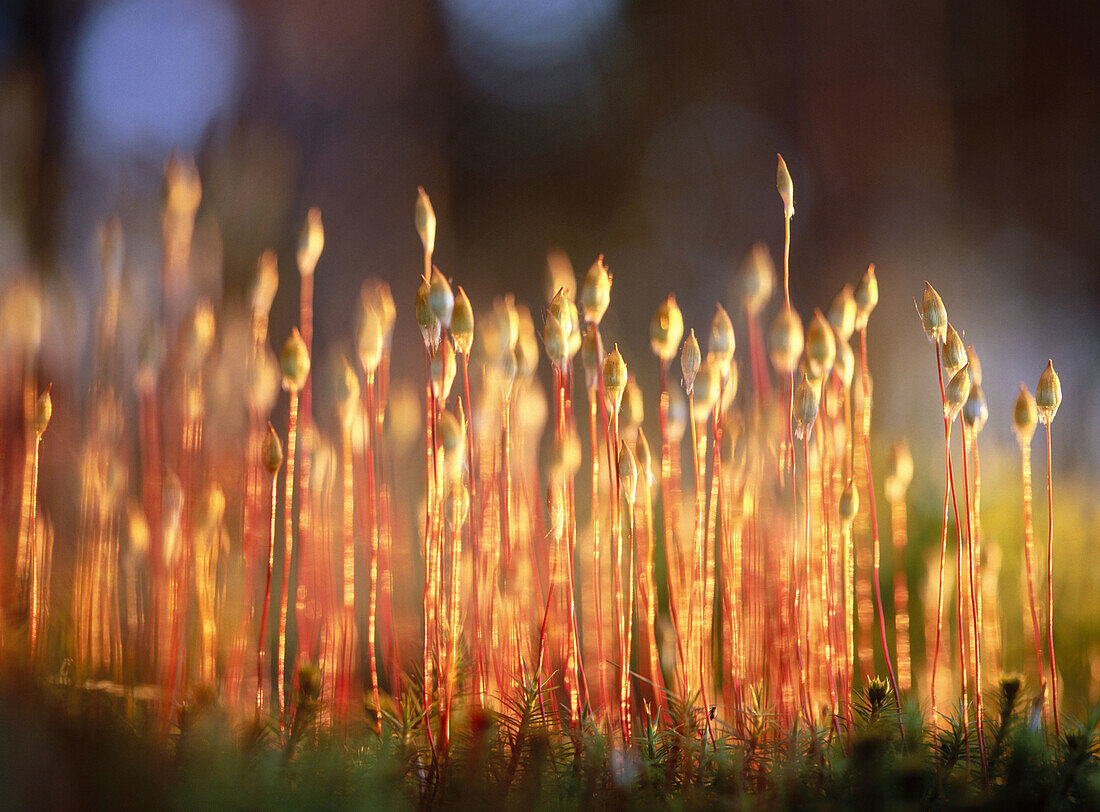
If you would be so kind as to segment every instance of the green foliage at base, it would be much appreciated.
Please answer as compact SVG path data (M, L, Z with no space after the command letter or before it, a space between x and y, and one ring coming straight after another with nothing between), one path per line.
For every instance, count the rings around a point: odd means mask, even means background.
M624 751L589 718L573 732L542 711L547 700L532 682L520 688L501 714L470 710L456 723L447 755L433 754L413 691L403 701L401 717L384 712L381 737L362 717L347 730L334 731L321 716L315 685L307 676L301 681L285 732L267 720L234 723L212 695L199 695L180 711L169 735L158 731L162 723L132 702L74 688L7 682L0 698L0 782L9 808L122 809L488 809L997 809L1100 808L1099 710L1086 721L1067 724L1060 740L1044 733L1023 702L1018 680L1003 680L988 698L994 713L984 724L985 778L974 728L949 719L936 732L923 725L918 709L911 707L899 718L892 696L882 681L871 680L855 700L850 728L845 719L781 732L768 710L747 711L741 730L732 729L681 703L673 703L666 720L646 719L635 732L634 747Z

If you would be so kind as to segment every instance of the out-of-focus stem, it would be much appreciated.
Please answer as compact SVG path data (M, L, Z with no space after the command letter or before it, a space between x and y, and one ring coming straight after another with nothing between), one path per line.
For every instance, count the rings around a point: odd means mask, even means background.
M1050 419L1045 420L1047 452L1048 529L1047 570L1047 605L1048 645L1050 672L1051 704L1056 738L1060 740L1060 725L1057 692L1057 670L1055 657L1053 619L1054 615L1053 596L1053 506L1052 483L1051 438Z
M974 544L974 526L971 512L967 439L967 429L964 423L962 430L962 458L964 478L964 499L966 504L967 522L967 553L969 573L973 637L975 690L976 734L984 784L988 779L988 774L984 738L984 719L982 689L982 648L980 612L977 596L981 589L981 585L975 565Z
M263 705L263 689L264 655L267 643L267 624L269 612L271 592L271 585L275 560L275 542L278 488L276 475L272 475L270 486L271 494L269 516L267 565L264 596L261 612L261 621L257 649L257 683L256 706L257 714L261 713Z
M862 438L864 449L867 477L867 484L873 548L873 579L876 604L882 648L899 715L899 724L904 737L904 730L900 718L901 706L897 680L888 645L886 631L880 584L880 543L878 530L876 501L870 454L869 436L871 405L867 353L866 326L859 330L861 354L861 375L864 404L862 418Z
M930 676L931 711L933 724L937 724L938 712L936 689L939 654L941 649L941 643L944 605L944 593L948 516L951 475L950 436L950 424L948 420L945 391L943 380L942 361L938 342L934 341L933 347L937 362L938 379L941 395L941 403L943 410L945 449L945 478L942 511L941 543L938 584L936 636Z
M31 456L29 520L29 547L28 551L30 560L29 586L30 594L29 642L29 662L33 665L36 661L40 619L40 581L37 530L37 493L40 443L41 437L36 435L33 440Z
M1031 617L1038 678L1040 690L1045 691L1046 683L1042 653L1042 634L1039 621L1036 597L1034 575L1035 566L1033 536L1032 500L1031 451L1030 442L1021 442L1021 471L1022 475L1025 557L1029 603Z
M293 503L295 476L295 461L297 446L298 397L296 389L290 389L284 504L284 549L283 572L280 601L278 634L276 695L277 693L280 727L286 727L285 687L289 584L294 545Z
M624 628L625 632L621 657L622 662L620 691L621 697L621 707L620 711L623 728L624 742L629 746L631 739L631 690L630 673L635 582L635 508L632 503L627 505L628 533L628 562L626 595L626 607L624 617Z
M366 501L366 510L369 532L367 643L372 698L375 718L375 732L381 735L381 713L376 649L379 566L379 516L375 475L375 446L380 433L372 433L368 421L367 441L365 458L367 496ZM373 410L382 407L374 402L374 370L367 370L363 394L366 412L370 421Z

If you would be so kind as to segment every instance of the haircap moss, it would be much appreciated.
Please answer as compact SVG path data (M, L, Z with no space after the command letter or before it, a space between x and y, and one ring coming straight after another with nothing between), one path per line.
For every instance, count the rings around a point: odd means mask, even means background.
M1052 360L1048 360L1048 364L1041 375L1035 391L1035 401L1038 412L1039 421L1046 424L1052 423L1062 400L1062 391L1059 377L1054 369Z
M708 345L708 354L714 356L723 370L731 363L735 351L736 343L733 325L727 311L717 302L715 315L712 320Z
M581 303L586 321L590 324L599 325L610 303L610 292L612 284L612 279L604 262L604 258L601 254L587 272L581 291Z
M264 320L268 318L273 301L278 289L279 279L277 263L277 255L270 248L262 253L257 264L257 270L250 294L250 305L253 319Z
M689 396L693 394L695 380L701 364L701 353L697 339L696 339L693 327L684 341L681 356L681 367L684 389Z
M945 393L944 413L950 423L955 420L969 395L971 384L967 367L965 365L956 372L947 385Z
M284 457L281 441L272 424L269 422L267 428L267 433L264 439L262 447L262 459L264 467L273 477L282 465Z
M968 363L965 348L959 334L952 325L948 324L942 348L942 358L945 371L949 379L955 375L959 370Z
M768 341L769 357L777 372L786 374L795 371L804 348L804 334L801 321L796 311L784 309L779 310L769 332Z
M814 375L819 378L826 376L831 372L836 356L836 341L833 328L819 309L815 310L806 334L805 345L805 356Z
M307 213L306 219L298 238L297 259L299 270L302 276L309 276L313 274L324 246L324 234L320 209L312 206Z
M245 380L248 405L250 410L258 415L264 416L270 413L278 396L280 381L280 372L278 364L269 346L266 342L250 355L246 369Z
M929 340L937 344L945 343L948 326L948 321L945 306L938 292L926 280L921 302L917 309L921 319L923 328Z
M33 419L33 426L36 437L40 439L48 426L52 416L52 400L51 396L52 382L45 389L38 397L35 404Z
M381 320L384 345L389 347L396 318L396 309L390 286L383 280L373 277L364 280L360 288L360 299L363 304L372 307L378 314Z
M979 383L973 381L972 375L972 383L967 398L962 410L962 417L965 423L976 433L980 433L988 418L988 409L983 390Z
M374 372L380 363L384 349L384 340L382 318L376 309L370 305L365 303L361 306L359 319L356 331L356 348L358 357L365 372Z
M428 303L433 313L444 329L450 329L451 322L454 306L454 295L449 282L437 267L433 267L429 286Z
M794 215L794 201L793 182L783 157L777 153L778 164L777 167L777 189L783 202L784 210L784 215L788 220Z
M793 407L795 424L795 433L798 438L808 437L811 433L818 414L819 402L817 394L807 376L803 375L795 390Z
M1013 414L1013 429L1016 436L1021 445L1029 445L1036 430L1038 419L1038 412L1035 400L1027 388L1025 384L1021 383L1019 393L1014 405Z
M414 306L415 319L419 328L426 347L430 350L435 348L440 339L441 331L441 325L430 303L430 291L431 287L428 279L422 277L421 283L416 292Z
M851 284L845 284L832 300L827 313L827 320L842 340L848 340L854 331L856 314L856 305Z
M308 351L297 327L294 327L284 345L280 354L280 368L283 388L295 393L301 390L309 374L311 362Z
M466 356L470 353L473 344L474 332L474 316L471 303L462 286L459 285L455 294L451 322L451 332L456 351Z
M748 313L755 316L761 311L771 297L775 286L776 272L770 252L764 243L755 243L741 262L735 285L738 299Z
M662 361L670 361L676 354L683 336L684 325L681 311L673 295L669 295L667 299L658 307L650 324L650 338L653 351Z
M436 231L436 217L431 202L423 187L418 187L418 193L415 208L415 225L425 252L430 255L434 252L434 247Z
M574 322L572 312L570 308L570 300L563 287L556 292L549 305L549 309L548 318L552 317L560 322L563 332L567 336L572 331Z
M858 331L866 328L870 316L879 301L879 294L877 278L875 274L875 265L871 263L861 278L853 294L856 305L856 311L855 326Z
M900 439L892 444L888 457L888 466L885 481L885 490L888 502L897 503L903 501L914 476L914 462L906 440Z
M552 363L560 369L564 369L565 364L569 357L568 332L561 319L556 316L552 310L548 314L544 324L543 341L546 352Z
M623 393L627 383L627 366L615 343L612 352L608 354L603 363L603 371L604 385L612 404L614 413L618 413Z

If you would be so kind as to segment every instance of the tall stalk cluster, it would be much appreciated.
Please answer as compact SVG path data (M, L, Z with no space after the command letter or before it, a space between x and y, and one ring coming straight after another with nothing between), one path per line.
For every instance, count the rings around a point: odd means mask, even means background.
M877 674L875 714L898 721L904 695L928 696L934 721L948 692L958 697L983 775L989 770L983 691L1003 655L982 544L979 438L988 418L978 354L965 345L930 283L916 307L935 354L944 432L943 497L934 596L921 619L909 599L907 497L915 466L904 442L895 443L884 468L874 465L870 341L880 284L874 264L804 323L791 295L795 182L781 157L776 178L783 220L782 300L770 251L760 242L748 250L732 282L733 308L717 303L708 324L688 325L673 293L657 298L648 336L655 361L637 357L613 333L613 274L601 255L579 280L559 253L545 307L528 308L509 295L478 301L447 275L436 252L437 217L423 188L413 205L421 274L410 307L397 306L385 281L366 279L336 362L313 366L314 281L325 241L319 210L309 210L297 244L297 322L276 357L267 329L281 274L275 253L263 253L245 307L223 302L190 273L190 241L202 189L192 163L174 156L165 174L163 296L139 343L120 341L120 309L126 287L120 222L112 220L101 236L104 287L79 465L80 513L67 628L50 612L50 524L39 504L39 460L54 401L37 389L42 293L25 279L5 290L6 364L15 374L3 406L23 437L12 572L0 572L5 599L0 644L43 668L65 657L86 678L142 685L171 725L177 704L206 687L294 737L307 710L339 730L403 725L434 765L451 756L459 719L514 718L516 726L555 723L577 743L591 727L605 733L619 759L658 725L681 731L706 751L726 728L751 738L767 708L784 730L809 725L848 741L863 685ZM1047 690L1055 733L1060 726L1053 625L1052 423L1062 396L1051 362L1032 397L1023 387L1013 415L1021 456L1030 631L1039 681ZM1038 422L1046 425L1048 517L1046 607L1040 606L1033 538L1030 445ZM395 326L408 309L423 346L423 380L390 379ZM880 537L878 470L889 510L888 539ZM639 385L648 364L660 383L651 400ZM911 625L929 629L924 652L914 649ZM126 424L126 396L136 403L136 433Z

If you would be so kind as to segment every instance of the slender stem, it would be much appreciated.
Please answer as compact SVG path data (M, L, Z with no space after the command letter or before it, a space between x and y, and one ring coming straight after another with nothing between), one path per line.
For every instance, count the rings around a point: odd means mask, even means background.
M678 599L678 584L679 566L674 577L673 569L678 559L678 553L673 516L673 472L672 445L669 438L667 422L670 398L668 386L668 362L662 359L659 364L660 393L659 398L659 429L661 445L661 461L660 465L662 518L662 539L666 562L665 570L669 609L678 642L678 650L681 654L680 666L682 674L687 664L683 659L682 630L679 624Z
M571 727L576 728L579 723L579 675L577 669L575 629L575 606L572 563L573 553L570 537L570 531L563 525L560 543L560 549L565 565L566 589L564 598L566 602L566 622L565 685L569 701ZM556 369L557 398L557 416L556 441L560 448L565 441L567 416L566 411L566 376L564 371ZM563 521L572 524L573 518L570 512L569 483L562 482L562 500L566 515L563 516Z
M898 669L899 685L903 691L908 691L912 686L912 667L909 629L910 623L908 608L908 592L904 554L907 543L907 512L904 494L901 498L890 503L891 517L891 530L894 554L894 585L895 635L898 659Z
M950 483L952 478L951 473L950 440L950 424L948 420L945 391L943 380L942 361L938 341L933 341L933 347L936 358L944 425L945 451L945 475L942 511L941 545L939 566L936 635L930 678L931 707L933 724L936 724L938 708L936 690L939 654L940 655L944 606L944 593Z
M298 592L305 592L306 599L297 601L297 647L299 656L305 660L319 654L319 631L316 618L328 616L329 606L317 603L322 600L319 578L321 571L329 571L327 558L314 542L312 482L312 463L314 431L312 412L312 374L305 378L300 394L299 412L301 456L298 474L299 506L298 525L299 538ZM300 334L309 356L313 358L313 273L300 274ZM306 608L307 603L314 603L313 608Z
M691 637L695 650L691 655L698 669L699 691L704 707L705 731L713 741L714 734L711 724L711 709L707 694L708 678L705 653L706 647L705 635L708 630L704 629L702 616L705 593L705 586L703 582L704 562L706 496L702 484L705 473L706 455L706 433L698 434L696 424L696 414L693 391L689 395L689 418L693 451L695 504L695 528L693 550L692 575L693 581L689 601L689 618Z
M904 729L900 717L901 706L897 680L888 647L880 584L880 543L878 530L876 501L870 454L869 433L871 406L865 325L860 331L861 367L861 378L864 398L862 424L862 435L867 475L867 485L873 548L873 579L881 642L896 705L899 712L899 726L904 737Z
M26 372L23 379L23 442L24 462L22 473L22 486L15 567L15 574L21 599L26 597L24 591L28 586L29 557L32 544L34 501L32 497L32 479L36 474L37 435L33 427L36 398L36 384L34 378L33 363L28 359Z
M856 659L855 636L855 559L852 522L845 522L842 527L842 535L844 559L846 655L847 673L846 712L850 723L852 719L852 687L855 681L855 665Z
M293 502L295 477L295 460L297 447L298 391L291 388L290 393L288 425L288 439L285 478L284 513L284 530L285 534L284 547L283 573L280 597L277 660L277 682L275 687L278 700L280 726L285 727L286 719L285 696L285 683L289 584L294 544Z
M1046 683L1042 653L1042 634L1040 627L1036 598L1034 572L1035 568L1033 536L1032 502L1031 451L1030 441L1026 442L1021 440L1021 466L1023 489L1023 499L1025 558L1030 611L1031 617L1038 678L1041 691L1045 692Z
M805 547L804 562L804 571L795 575L795 610L796 640L799 662L803 709L807 722L812 728L815 724L815 717L808 684L809 676L807 667L804 663L801 642L804 636L801 628L802 608L801 604L803 592L808 589L810 573L810 551L812 543L810 521L810 479L808 450L809 432L804 430L802 440L804 459L804 523L805 527L804 542ZM805 642L809 643L807 634Z
M592 568L592 582L594 606L594 632L597 656L597 672L600 695L600 708L605 707L608 697L605 672L605 657L603 641L602 594L601 540L599 522L599 446L597 422L598 402L598 386L591 386L589 390L589 427L591 458L591 515L593 539Z
M795 463L795 456L793 430L794 380L794 371L793 366L788 372L788 400L787 431L788 461L793 493L794 489ZM786 212L784 223L784 246L783 263L784 305L788 316L792 311L789 290L790 213Z
M983 778L983 784L988 782L988 774L984 738L984 719L982 689L981 658L982 643L980 631L980 614L977 595L981 588L975 566L974 545L974 533L970 499L967 438L967 429L964 423L962 430L962 458L964 478L964 500L966 504L967 536L967 551L969 574L974 656L976 733Z
M949 477L957 534L956 575L957 586L956 605L956 621L960 666L961 710L963 725L963 742L967 768L965 776L969 776L970 769L969 724L968 662L966 643L966 629L963 619L964 608L966 601L963 567L964 553L964 533L957 505L957 499L952 470Z
M654 570L654 554L655 542L650 484L644 480L640 484L642 488L643 498L643 519L645 530L643 537L646 545L645 552L645 572L644 579L639 575L640 594L639 598L642 603L641 617L644 613L650 675L655 700L659 713L667 710L664 678L661 668L655 628L657 608L657 597Z
M791 218L790 214L786 214L784 220L784 243L783 266L783 273L785 309L789 312L791 309L789 291L789 260L790 238L790 224Z
M367 623L367 645L373 707L375 716L375 732L381 735L381 715L376 645L378 618L378 594L380 546L376 480L375 475L376 446L380 433L371 429L371 415L375 409L381 408L381 404L376 404L374 395L375 379L374 371L368 370L365 375L365 385L363 394L368 421L366 436L365 463L366 475L366 514L369 525L369 583Z
M431 663L433 621L432 606L433 587L432 566L433 505L435 489L435 404L431 378L429 346L425 343L425 422L426 456L425 519L423 552L424 580L422 602L424 628L423 633L422 659L423 677L422 703L425 716L425 728L434 758L435 748L430 721L430 708L433 681ZM425 264L430 271L430 254L425 254Z
M707 511L707 522L705 526L701 575L703 600L701 610L703 634L701 638L704 665L713 676L714 651L713 653L714 607L718 545L720 537L718 522L721 487L721 430L720 409L717 404L712 411L711 432L713 447L710 476L710 484ZM721 387L718 402L719 405L722 401Z
M277 482L277 476L272 475L270 485L271 495L269 517L267 567L264 596L261 612L261 619L257 650L257 681L256 710L258 715L262 710L263 704L263 663L266 646L267 629L271 592L271 585L275 560L275 541L278 491Z
M442 750L446 754L449 749L451 734L450 725L453 712L459 637L462 544L463 529L460 524L460 519L457 502L453 500L451 520L451 547L450 594L444 620L447 632L445 676L446 682L445 699L441 716L442 740ZM452 483L452 494L454 487L461 486L461 474Z
M1050 419L1045 420L1047 452L1048 529L1047 570L1047 607L1048 645L1050 672L1051 702L1056 738L1060 738L1060 723L1058 707L1057 686L1058 680L1055 656L1053 619L1054 615L1053 596L1053 505L1052 482L1051 437Z
M29 639L29 662L34 665L36 657L40 618L39 577L39 567L37 523L37 497L40 437L36 434L33 443L30 492L29 525L28 533L30 566L30 616Z
M480 553L477 545L478 533L474 523L480 514L475 503L477 472L474 462L473 414L469 378L469 357L467 353L462 353L462 368L464 405L466 413L467 479L469 498L469 514L467 520L473 583L480 586ZM484 678L484 664L482 660L482 648L483 644L479 595L475 594L472 602L473 620L474 654L473 662L475 693L478 702L484 705L484 695L482 689L482 682Z
M701 567L703 537L705 533L705 504L706 496L702 486L702 468L706 460L700 461L699 444L697 437L696 414L693 392L688 393L694 479L694 496L695 508L693 536L688 614L690 641L688 649L694 665L698 666L701 691L703 679L701 632L697 616L701 609L702 600L699 593L702 588Z
M620 688L621 698L621 713L624 741L629 747L631 740L631 685L630 678L635 582L634 566L635 562L635 508L633 504L627 504L628 526L628 558L626 608L624 616L625 633L622 650L621 684Z
M767 370L767 364L763 346L764 342L757 314L746 308L746 318L749 347L750 369L753 387L754 404L758 410L771 399L771 390Z
M833 718L834 729L839 735L839 724L836 711L839 703L834 629L835 609L835 591L832 544L833 532L831 524L832 508L826 473L832 462L824 438L829 425L821 424L816 432L816 441L820 466L819 481L822 513L821 536L821 603L823 640L825 648L825 664ZM827 396L828 386L827 380L822 389L820 415L819 420L828 420Z
M340 684L338 691L338 707L340 715L346 719L347 707L353 670L352 663L353 642L355 638L355 624L354 601L355 579L354 508L354 470L349 426L344 422L341 433L342 485L341 491L342 503L342 629L343 641L339 666Z

